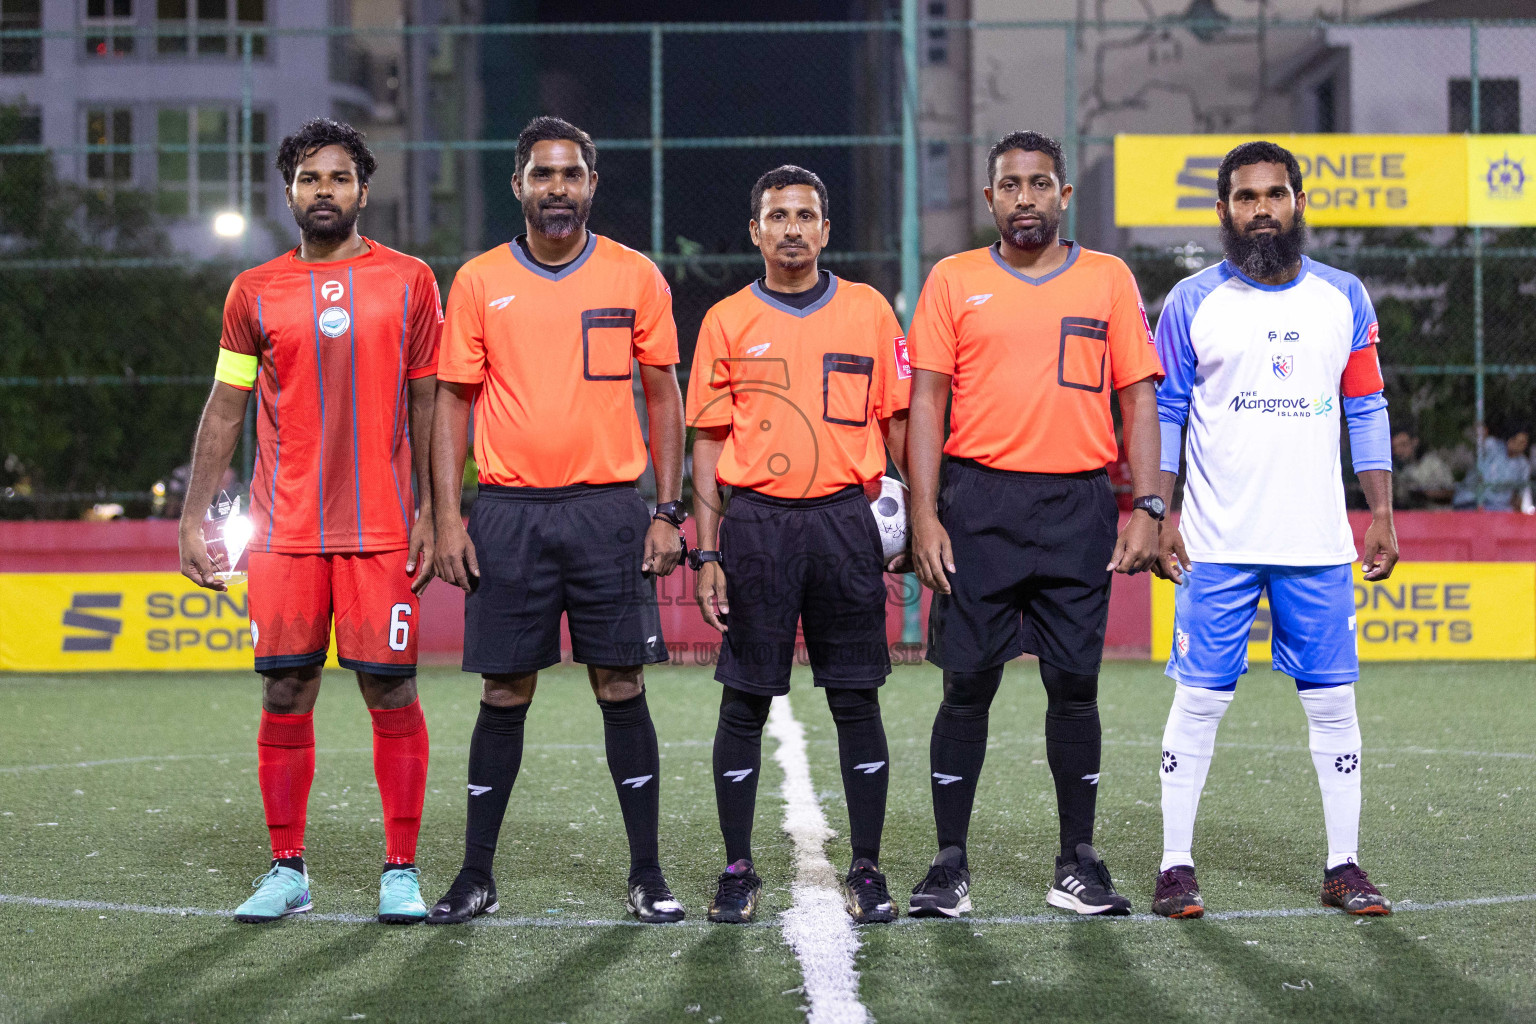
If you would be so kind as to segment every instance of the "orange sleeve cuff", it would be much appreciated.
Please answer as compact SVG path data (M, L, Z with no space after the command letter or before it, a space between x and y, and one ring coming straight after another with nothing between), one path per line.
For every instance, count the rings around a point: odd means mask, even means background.
M1341 377L1341 392L1344 397L1358 397L1375 393L1384 390L1384 383L1380 368L1376 345L1372 344L1362 349L1352 351Z

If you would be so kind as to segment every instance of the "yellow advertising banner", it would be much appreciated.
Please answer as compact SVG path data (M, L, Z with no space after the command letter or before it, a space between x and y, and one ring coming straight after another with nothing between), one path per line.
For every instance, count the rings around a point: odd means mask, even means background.
M45 671L252 669L255 654L250 632L246 587L240 586L223 593L202 589L177 573L134 572L126 573L0 573L0 670Z
M1424 226L1481 224L1487 226L1536 224L1536 183L1528 183L1527 170L1536 175L1536 141L1524 136L1295 134L1264 136L1296 154L1308 197L1307 220L1317 227ZM1217 172L1225 153L1252 135L1119 135L1115 141L1115 205L1117 226L1214 226Z
M1357 647L1362 661L1441 660L1495 660L1536 658L1536 564L1520 562L1400 562L1389 580L1370 583L1357 578L1354 587ZM1152 585L1152 660L1165 663L1171 653L1176 585L1154 578ZM1271 621L1268 600L1263 597L1249 635L1248 656L1252 668L1259 669L1271 664Z

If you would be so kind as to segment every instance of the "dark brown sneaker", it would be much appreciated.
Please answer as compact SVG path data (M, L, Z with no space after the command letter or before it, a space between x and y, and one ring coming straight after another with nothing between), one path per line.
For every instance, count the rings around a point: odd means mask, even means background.
M1154 913L1173 919L1202 918L1204 911L1203 901L1193 867L1185 865L1177 865L1158 874L1152 908Z
M875 864L867 859L855 860L842 885L847 910L855 923L890 923L895 921L899 913L890 896L886 879Z
M1347 862L1339 867L1325 871L1325 879L1321 893L1321 902L1325 905L1339 908L1349 914L1386 916L1392 913L1392 905L1370 881L1366 873L1355 863Z
M710 922L743 924L752 922L762 884L750 860L742 859L733 863L719 876L716 896L708 908L707 917Z

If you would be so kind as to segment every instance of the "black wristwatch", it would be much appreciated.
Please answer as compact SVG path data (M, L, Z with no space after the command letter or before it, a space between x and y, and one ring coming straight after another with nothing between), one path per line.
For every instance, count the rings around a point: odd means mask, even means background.
M688 513L681 501L673 501L658 504L653 513L653 519L662 519L680 528L688 517Z
M704 550L695 548L688 551L688 562L691 569L697 572L701 569L703 564L709 562L722 563L721 552L717 550Z
M1166 514L1166 506L1162 498L1156 494L1138 497L1133 501L1132 509L1146 511L1151 518L1157 521L1164 521Z

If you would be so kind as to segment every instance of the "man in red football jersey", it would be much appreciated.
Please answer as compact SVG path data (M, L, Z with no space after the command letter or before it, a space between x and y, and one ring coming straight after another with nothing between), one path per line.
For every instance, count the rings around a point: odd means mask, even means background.
M203 587L226 589L204 540L201 523L235 447L253 388L258 396L258 450L251 489L249 604L256 669L263 677L263 708L258 736L258 774L272 846L272 865L235 917L244 922L268 921L311 909L309 881L303 857L307 800L314 772L313 712L334 618L339 663L354 672L373 721L375 774L382 797L386 851L378 917L388 923L414 923L426 916L414 863L428 760L428 735L416 692L417 596L434 574L429 468L430 434L442 313L436 280L425 263L360 236L356 225L376 163L360 131L321 117L282 141L277 162L302 239L298 248L237 276L226 301L215 382L199 425L179 540L182 573Z

